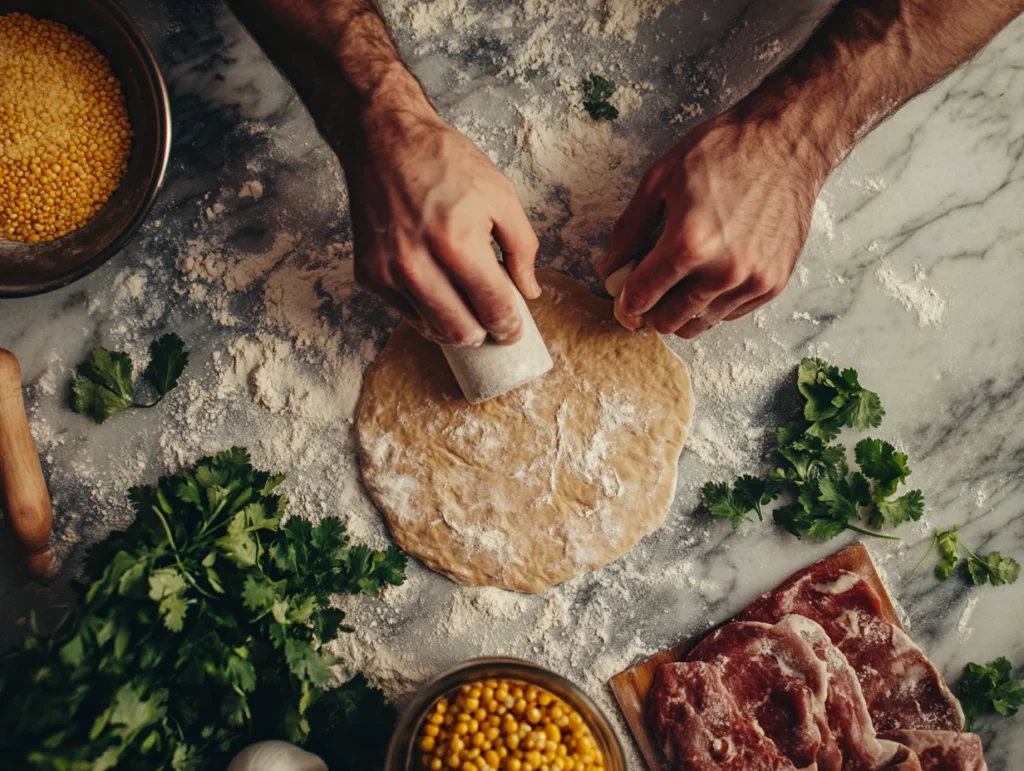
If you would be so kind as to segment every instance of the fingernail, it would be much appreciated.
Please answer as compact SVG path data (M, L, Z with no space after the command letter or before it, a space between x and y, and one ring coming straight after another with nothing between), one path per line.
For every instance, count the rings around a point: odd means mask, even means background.
M623 326L632 331L634 331L644 326L644 321L643 316L626 313L623 307L623 303L620 302L622 295L615 299L614 307L614 314L616 318Z

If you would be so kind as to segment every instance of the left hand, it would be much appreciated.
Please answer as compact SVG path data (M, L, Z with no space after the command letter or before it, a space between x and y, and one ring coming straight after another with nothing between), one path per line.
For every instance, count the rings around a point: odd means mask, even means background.
M692 339L721 321L739 318L779 295L787 284L808 233L815 199L830 167L823 157L780 121L742 120L729 111L695 128L646 172L634 197L613 228L611 251L596 267L604 278L643 252L664 215L664 232L627 280L615 304L616 317L631 330L646 324L663 334L674 333Z

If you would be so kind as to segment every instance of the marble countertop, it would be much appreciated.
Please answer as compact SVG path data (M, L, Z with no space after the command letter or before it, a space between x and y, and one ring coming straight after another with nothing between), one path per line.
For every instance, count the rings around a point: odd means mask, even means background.
M936 527L961 522L966 541L1024 559L1024 166L1024 19L1018 19L976 58L906 106L862 142L830 179L816 207L811 234L788 290L761 313L717 328L694 343L669 342L691 367L698 401L693 433L680 461L680 486L666 525L614 564L535 597L466 589L413 564L403 588L347 604L356 632L339 645L340 654L399 700L419 681L471 655L511 653L572 676L614 713L604 683L610 675L721 620L798 568L853 541L804 544L766 523L735 531L694 511L701 483L759 467L769 430L791 406L781 395L799 358L810 353L859 370L862 382L880 393L888 415L874 435L893 440L911 456L912 477L928 501L925 521L901 529L901 542L869 544L914 637L952 681L966 662L1005 656L1024 666L1024 585L970 588L958 579L939 584L928 570L911 573ZM168 180L148 223L111 263L70 287L41 297L0 301L0 343L22 359L31 418L56 506L55 541L66 568L55 585L41 587L16 575L8 537L0 535L0 645L19 640L34 609L45 629L61 615L84 545L127 521L126 488L198 456L236 443L250 446L259 465L288 472L293 509L303 515L342 514L356 537L381 546L387 531L360 487L350 424L362 371L383 344L395 318L352 284L347 198L339 168L292 91L224 7L209 2L126 1L158 52L172 96L175 137ZM517 184L542 237L541 262L594 282L589 266L607 243L607 229L645 166L691 126L736 100L802 41L828 4L811 1L754 4L743 1L626 2L495 4L450 0L419 4L395 0L384 9L405 55L444 115L484 147ZM186 383L159 408L93 425L65 407L72 368L98 343L143 357L147 342L171 329L185 338L193 354ZM596 126L578 113L576 83L591 71L605 72L626 90L621 120ZM1024 753L1024 717L979 722L991 769L1010 769ZM638 16L607 16L606 9L641 9Z

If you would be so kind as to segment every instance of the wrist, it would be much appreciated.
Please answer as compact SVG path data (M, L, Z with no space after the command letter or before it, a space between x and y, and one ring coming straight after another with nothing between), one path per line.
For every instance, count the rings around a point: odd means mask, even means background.
M833 103L831 99L811 93L809 88L797 88L790 84L765 83L728 111L728 119L749 126L761 145L785 167L795 167L819 189L834 168L842 161L853 142L842 139L844 131L841 125L842 107Z

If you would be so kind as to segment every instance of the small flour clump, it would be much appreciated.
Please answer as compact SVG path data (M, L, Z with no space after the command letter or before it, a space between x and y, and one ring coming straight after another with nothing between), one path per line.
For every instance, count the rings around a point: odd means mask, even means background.
M900 276L889 267L883 266L876 271L875 276L886 294L897 301L906 310L917 314L919 326L940 326L948 302L932 287L927 284L928 278L920 266L916 266L913 279L907 279Z

